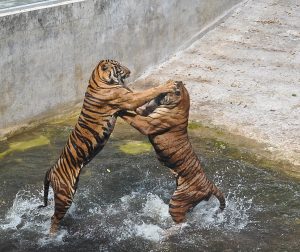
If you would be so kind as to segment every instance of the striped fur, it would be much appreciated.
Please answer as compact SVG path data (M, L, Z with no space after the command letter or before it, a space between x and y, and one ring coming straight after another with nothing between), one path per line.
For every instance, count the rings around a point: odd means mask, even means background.
M220 210L225 209L225 199L223 193L210 181L206 177L199 160L193 149L188 137L187 131L190 102L189 95L182 82L167 81L170 83L176 83L177 89L175 93L169 93L165 95L161 95L141 108L137 109L137 114L129 112L125 112L119 115L143 134L147 135L155 150L158 158L161 163L170 168L176 179L176 189L170 200L169 207L170 214L175 222L178 223L185 221L186 213L203 200L207 200L213 195L217 197L220 203Z
M61 154L55 165L46 172L44 183L44 203L43 207L47 206L49 186L52 186L54 193L55 211L52 217L50 232L55 233L58 227L59 222L64 216L72 203L74 195L76 191L80 173L83 167L92 160L94 156L102 150L115 126L116 118L116 113L121 110L134 110L146 103L160 94L173 91L175 87L174 85L163 85L138 93L134 93L124 85L124 81L130 74L130 70L116 61L110 60L101 60L93 71L89 81L82 108L78 121L71 133Z

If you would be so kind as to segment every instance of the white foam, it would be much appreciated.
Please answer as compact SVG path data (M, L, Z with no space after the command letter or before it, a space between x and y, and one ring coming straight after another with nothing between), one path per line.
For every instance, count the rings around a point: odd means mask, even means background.
M98 220L97 225L93 225L89 226L87 235L94 237L100 230L113 237L115 242L123 241L131 238L138 237L156 242L162 241L173 235L180 233L185 234L185 227L197 231L208 229L229 230L236 232L245 229L249 221L250 211L252 208L252 200L239 196L241 187L237 186L232 193L230 191L226 197L226 208L221 214L215 214L219 207L219 202L214 196L207 202L203 200L187 217L187 222L183 225L175 225L170 216L168 206L159 195L150 192L146 195L142 192L133 192L110 204L101 204L101 201L97 202L89 203L88 195L84 189L78 195L80 202L84 201L90 206L82 213L76 203L73 203L68 213L77 221L81 221L86 218ZM43 247L49 244L63 244L65 238L68 234L67 230L60 229L57 235L53 237L49 236L50 219L53 213L53 205L40 209L36 208L41 204L42 195L42 191L31 192L23 190L17 193L12 206L8 211L4 218L0 220L0 229L5 230L14 230L13 235L21 239L26 239L26 233L36 234L35 240L31 242ZM51 190L50 197L53 195ZM84 197L80 196L84 193Z
M57 244L55 245L63 244L64 242L63 240L68 234L67 230L59 230L54 236L48 235L42 237L38 239L38 240L37 244L41 247L43 247L49 244Z
M18 227L23 221L26 221L25 217L29 215L31 214L29 213L35 213L35 215L37 211L37 207L42 204L41 203L40 198L36 197L32 197L32 196L29 191L21 190L16 195L11 208L10 208L5 216L5 219L1 220L0 228L3 229L18 229ZM25 222L24 225L29 224Z
M239 187L232 193L228 193L226 200L226 208L222 213L216 214L219 208L219 201L213 196L208 202L203 201L195 207L193 211L187 216L187 222L176 226L169 215L168 206L157 194L149 193L145 196L139 192L134 192L124 196L116 203L104 206L91 210L94 214L98 214L105 218L120 218L121 215L125 217L119 226L105 226L114 237L119 241L134 237L139 237L156 242L164 240L170 236L185 232L186 227L199 230L204 229L213 229L230 230L237 232L245 228L249 222L249 212L252 206L252 200L238 197ZM136 202L142 199L145 200L140 210L134 210L132 206L136 207Z
M162 199L158 196L154 194L150 193L147 196L147 200L143 208L143 215L146 216L147 216L159 221L164 221L168 219L170 219L169 210L167 209L169 209L168 205L164 203Z
M241 198L236 195L236 192L229 192L226 198L226 208L221 213L217 213L219 208L219 202L216 198L212 197L208 202L204 201L200 202L194 209L190 217L190 221L199 225L203 228L213 228L227 230L238 231L244 229L248 225L249 221L250 210L252 206L252 199Z
M26 240L26 232L33 232L37 234L35 238L38 240L34 241L41 246L51 243L56 243L58 244L63 242L63 237L68 233L64 230L59 231L57 235L53 236L49 236L49 230L51 221L51 217L53 213L53 206L48 206L44 208L38 208L38 206L42 204L41 200L43 195L42 190L33 192L22 190L16 194L12 207L8 211L4 218L0 220L0 229L5 230L15 230L12 236L18 237ZM53 198L53 194L51 190L50 191L49 196Z
M133 201L138 197L140 196L140 193L136 192L132 192L131 194L123 196L120 200L121 202L120 206L122 208L120 209L127 210L132 202Z
M135 235L138 236L142 237L148 240L157 241L158 241L162 240L164 232L164 230L157 225L151 224L147 224L143 223L143 224L134 226L135 231Z

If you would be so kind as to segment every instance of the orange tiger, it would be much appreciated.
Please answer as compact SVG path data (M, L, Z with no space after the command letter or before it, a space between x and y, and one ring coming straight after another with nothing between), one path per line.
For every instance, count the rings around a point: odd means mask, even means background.
M176 84L177 88L176 92L165 94L161 94L152 101L137 110L137 114L130 112L120 112L120 116L127 122L143 134L147 135L156 152L158 158L161 163L170 168L176 178L176 189L169 203L169 212L172 218L177 224L185 221L187 212L203 200L208 200L212 195L216 196L220 203L219 209L222 210L225 208L225 199L223 194L212 182L208 180L202 168L199 160L193 149L188 137L187 131L190 103L189 95L182 82L167 81L168 84Z
M54 234L57 230L59 222L64 216L72 203L74 195L76 191L80 173L83 167L92 160L93 157L102 150L115 126L116 118L116 113L121 110L134 110L139 107L148 102L160 94L174 91L175 85L171 83L152 88L142 92L135 93L125 86L124 81L130 74L130 70L116 61L112 60L101 60L93 71L89 81L82 108L78 121L71 133L67 142L59 158L53 167L50 168L46 173L44 181L44 205L39 207L45 207L48 203L48 197L49 185L51 184L54 192L55 212L51 219L51 225L50 232Z

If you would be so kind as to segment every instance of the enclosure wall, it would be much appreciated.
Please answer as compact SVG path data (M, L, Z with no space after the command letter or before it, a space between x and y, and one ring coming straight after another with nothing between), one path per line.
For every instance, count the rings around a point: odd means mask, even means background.
M0 137L7 133L9 129L28 122L49 109L82 99L92 70L99 60L107 58L115 59L121 62L132 70L132 81L149 67L163 61L167 57L176 51L181 46L186 43L205 26L212 22L218 16L239 2L239 0L191 0L187 1L179 0L158 1L140 0L88 0L71 2L46 7L42 6L20 13L12 13L0 14L0 120Z

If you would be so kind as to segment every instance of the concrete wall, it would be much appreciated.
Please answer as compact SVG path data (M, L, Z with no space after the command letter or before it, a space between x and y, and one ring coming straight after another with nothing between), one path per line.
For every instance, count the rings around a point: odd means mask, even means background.
M206 25L212 22L215 18L240 1L236 0L170 0L166 1L152 0L89 0L85 1L76 1L69 3L37 8L20 13L0 14L0 138L14 126L23 124L57 105L63 105L83 98L91 71L100 59L109 58L118 60L131 69L133 73L131 80L133 80L150 66L157 64L176 51L179 47L190 39Z

